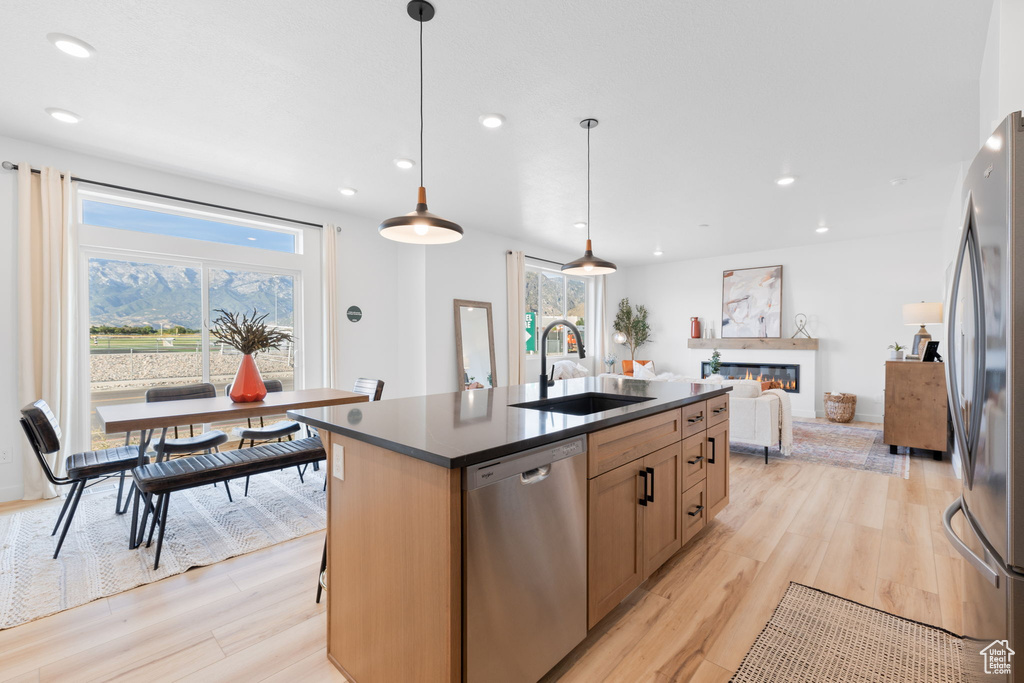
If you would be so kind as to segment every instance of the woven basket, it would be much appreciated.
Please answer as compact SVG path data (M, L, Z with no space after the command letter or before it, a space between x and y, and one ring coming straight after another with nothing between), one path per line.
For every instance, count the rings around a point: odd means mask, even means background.
M845 423L851 422L855 413L857 397L853 394L843 393L834 394L825 392L824 399L826 417L832 422Z

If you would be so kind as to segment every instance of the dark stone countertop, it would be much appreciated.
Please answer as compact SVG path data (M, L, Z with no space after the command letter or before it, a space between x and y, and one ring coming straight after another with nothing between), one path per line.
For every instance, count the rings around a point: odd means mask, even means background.
M537 383L397 399L288 412L289 417L312 426L449 468L464 467L602 429L724 394L730 387L710 388L706 385L671 382L654 382L616 377L587 377L556 382L548 391L549 398L593 392L652 398L646 401L585 416L562 414L510 406L517 403L538 400L540 387Z

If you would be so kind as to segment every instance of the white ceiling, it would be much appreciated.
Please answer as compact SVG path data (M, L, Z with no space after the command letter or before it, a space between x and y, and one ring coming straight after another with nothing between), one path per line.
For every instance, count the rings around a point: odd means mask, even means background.
M437 17L425 27L426 87L426 178L431 210L463 225L573 251L581 250L583 234L571 225L585 216L585 133L577 122L590 115L601 120L593 134L593 234L597 254L626 265L652 262L656 244L670 260L938 227L949 202L959 162L973 155L978 127L978 77L992 0L705 1L519 0L509 3L437 0ZM237 185L365 215L369 231L381 219L413 209L418 170L397 170L394 157L417 158L416 23L406 15L404 0L184 0L130 3L119 0L6 0L0 25L0 133ZM45 38L48 32L71 33L98 48L96 58L78 61L55 50ZM79 125L59 124L43 112L44 107L63 107L84 116ZM487 112L502 112L508 123L499 130L483 129L477 118ZM784 190L773 181L785 173L799 178ZM338 186L359 188L355 198L340 197ZM814 233L821 221L832 227L825 236Z

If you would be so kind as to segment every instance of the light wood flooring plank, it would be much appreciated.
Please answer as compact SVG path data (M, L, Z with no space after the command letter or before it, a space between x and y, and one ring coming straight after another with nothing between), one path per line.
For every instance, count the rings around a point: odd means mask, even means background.
M887 477L864 471L856 471L840 520L846 523L875 528L881 530L884 525L884 517L888 488L892 482L898 480L894 477Z
M872 606L905 618L942 627L942 619L939 596L935 593L904 585L879 578L876 585L876 590Z
M881 544L881 530L840 521L837 526L826 552L813 586L851 600L870 605L874 595Z

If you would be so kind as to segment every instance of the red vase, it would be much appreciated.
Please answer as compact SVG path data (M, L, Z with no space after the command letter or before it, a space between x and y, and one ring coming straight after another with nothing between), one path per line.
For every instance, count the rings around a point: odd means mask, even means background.
M696 339L701 338L701 325L699 317L691 317L691 338Z
M258 369L251 354L243 355L243 357L231 388L230 397L233 402L240 403L262 401L267 396L267 391Z

